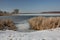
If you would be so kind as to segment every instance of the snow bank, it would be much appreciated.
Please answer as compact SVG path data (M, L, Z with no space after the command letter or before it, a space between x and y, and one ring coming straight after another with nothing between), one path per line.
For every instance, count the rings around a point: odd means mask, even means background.
M56 28L58 29L47 30L41 31L28 32L21 32L9 30L4 31L0 31L0 40L60 40L60 28Z

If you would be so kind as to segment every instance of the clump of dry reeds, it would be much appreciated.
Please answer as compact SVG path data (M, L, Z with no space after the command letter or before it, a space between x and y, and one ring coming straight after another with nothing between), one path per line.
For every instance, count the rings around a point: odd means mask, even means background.
M15 25L12 20L8 19L0 19L0 30L6 29L11 30L16 30L17 29Z
M42 30L55 28L60 27L60 17L36 17L29 19L29 23L31 27L31 29L38 30Z

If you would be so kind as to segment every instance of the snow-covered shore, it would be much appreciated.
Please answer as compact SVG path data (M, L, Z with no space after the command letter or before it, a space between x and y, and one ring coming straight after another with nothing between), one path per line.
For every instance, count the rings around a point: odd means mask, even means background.
M29 23L26 20L20 22L20 20L16 20L18 17L16 19L14 19L16 22L18 21L19 24L16 25L16 27L18 27L18 30L17 31L7 30L6 31L2 31L0 30L0 40L60 40L60 28L52 29L51 30L33 31L33 30L29 30ZM13 19L13 18L12 19Z
M60 40L60 28L55 28L57 29L47 30L40 31L28 32L21 32L9 30L4 31L0 31L0 40Z

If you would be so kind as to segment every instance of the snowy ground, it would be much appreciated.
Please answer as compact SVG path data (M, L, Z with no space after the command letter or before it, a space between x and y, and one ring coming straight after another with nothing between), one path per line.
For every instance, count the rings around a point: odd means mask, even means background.
M28 22L26 21L22 21L24 22L18 22L21 23L16 25L18 28L18 30L16 31L9 30L3 31L0 30L0 40L60 40L60 28L59 28L48 30L39 31L29 30L30 27Z
M55 28L57 29L48 30L40 31L28 32L21 32L9 30L4 31L0 31L0 40L60 40L60 28Z

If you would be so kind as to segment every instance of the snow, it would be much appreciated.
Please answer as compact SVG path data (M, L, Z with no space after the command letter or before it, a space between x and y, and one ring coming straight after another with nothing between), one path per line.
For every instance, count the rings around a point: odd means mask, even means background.
M20 24L18 24L15 26L19 29L16 31L10 30L6 30L4 31L0 30L0 40L60 40L60 28L53 29L49 30L51 29L47 30L43 30L37 31L33 30L29 30L30 27L28 22L24 21Z
M30 29L30 23L29 25L28 20L23 20L25 21L22 21L14 26L18 27L17 28L17 31L22 32L26 32L35 31Z
M57 29L45 30L40 31L28 32L22 32L9 30L4 31L0 31L0 40L60 40L60 28L55 28Z
M20 23L22 24L17 24L16 26L18 29L18 31L25 31L29 30L30 27L28 23Z

